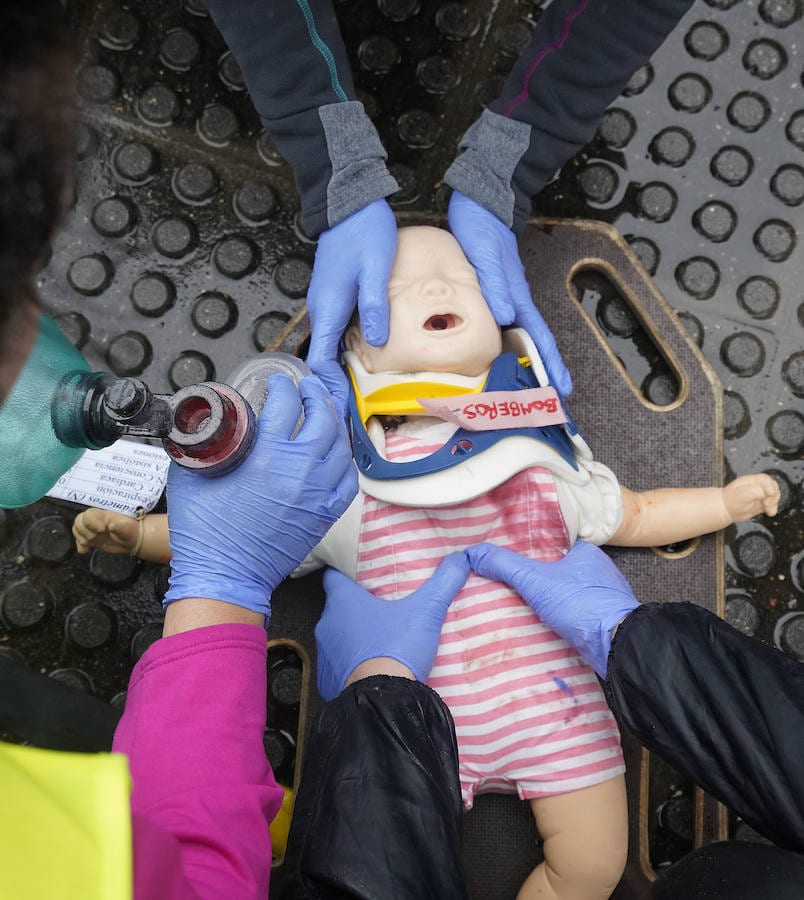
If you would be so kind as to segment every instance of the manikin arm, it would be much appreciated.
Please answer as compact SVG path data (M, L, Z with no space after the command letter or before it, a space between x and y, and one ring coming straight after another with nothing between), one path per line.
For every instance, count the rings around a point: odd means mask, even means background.
M90 508L79 514L74 521L73 530L77 551L81 556L93 548L114 554L131 554L150 562L165 563L171 560L167 518L165 514L147 514L141 521L122 514L97 508Z
M760 473L739 477L724 488L665 488L637 493L621 486L623 506L623 520L618 530L608 542L612 545L648 547L665 545L713 532L760 514L776 515L780 494L778 484L768 475Z

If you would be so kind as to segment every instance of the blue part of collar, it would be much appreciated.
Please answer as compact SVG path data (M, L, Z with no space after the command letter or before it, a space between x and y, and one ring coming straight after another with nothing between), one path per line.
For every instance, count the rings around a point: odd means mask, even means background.
M578 430L561 400L562 408L568 418L567 424L516 429L497 429L486 431L470 431L459 427L443 447L420 459L406 462L394 462L384 459L375 449L357 413L354 390L349 397L353 454L359 471L370 478L384 480L414 477L444 470L484 451L506 437L515 436L528 436L545 443L552 448L570 465L577 470L578 466L570 436L577 434ZM522 366L515 353L508 352L496 357L490 368L484 391L507 391L540 387L531 366Z

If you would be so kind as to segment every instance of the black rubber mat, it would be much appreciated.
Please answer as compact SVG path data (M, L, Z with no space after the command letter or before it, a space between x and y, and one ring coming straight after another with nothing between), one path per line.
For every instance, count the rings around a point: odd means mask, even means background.
M531 230L524 249L539 306L565 302L583 324L566 331L564 316L552 321L576 380L572 410L597 453L632 487L709 482L723 460L726 477L762 469L777 476L784 490L781 514L727 530L724 563L716 563L717 543L711 539L669 561L651 553L617 554L644 597L681 600L680 587L711 607L725 586L725 615L735 626L804 660L804 511L800 487L804 446L804 299L800 287L804 146L800 0L710 0L696 4L648 67L637 73L603 119L597 136L534 201L534 213L553 219L584 218L612 224L623 236L723 383L722 418L705 369L671 322L663 319L648 339L634 326L633 305L659 303L649 287L625 291L619 275L631 265L618 244L614 264L589 247L612 243L605 234L553 226ZM242 357L278 344L298 348L304 340L303 306L315 248L296 227L298 206L290 172L261 130L238 69L200 2L69 0L67 5L83 50L80 86L83 122L76 207L39 280L45 306L96 369L141 376L158 392L227 373ZM336 4L364 102L374 117L403 190L392 201L397 212L413 217L445 210L446 194L440 182L462 132L496 92L539 14L541 2L419 4L418 0L345 1ZM0 655L119 707L132 664L158 634L165 568L95 552L89 560L74 556L68 530L76 509L50 500L0 515ZM538 853L528 811L501 798L481 798L466 825L476 897L510 896ZM321 602L320 581L314 576L279 592L271 637L298 631L302 645L311 646L310 625ZM649 830L692 838L692 815L670 815L676 787L671 779L650 795L631 824L636 842ZM676 577L705 556L706 583ZM547 269L552 259L579 263L560 275ZM633 425L644 411L643 431L620 429L617 414ZM614 399L623 384L618 358L634 384ZM684 394L684 372L698 389ZM544 297L547 278L558 286Z

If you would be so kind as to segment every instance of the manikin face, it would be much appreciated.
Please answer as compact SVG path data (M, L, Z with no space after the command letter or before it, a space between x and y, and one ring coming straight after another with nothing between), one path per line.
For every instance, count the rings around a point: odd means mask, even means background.
M373 347L366 342L360 329L353 326L348 329L345 338L347 348L355 352L368 372L447 372L474 377L485 372L502 349L500 331L482 295L476 273L453 236L445 230L427 226L401 228L398 232L398 246L389 284L390 319L389 340L382 347Z

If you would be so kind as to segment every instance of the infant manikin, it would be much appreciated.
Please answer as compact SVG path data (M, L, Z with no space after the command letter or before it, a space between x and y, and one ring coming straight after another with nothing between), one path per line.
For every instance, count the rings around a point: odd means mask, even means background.
M627 811L619 733L595 675L568 644L545 625L508 586L472 575L449 609L429 685L441 695L453 714L458 742L463 800L467 810L479 792L511 792L530 802L546 858L527 878L517 897L593 900L610 896L624 869L627 845ZM624 545L657 546L712 531L771 508L779 490L769 476L747 476L727 488L673 489L636 494L619 486L613 472L594 460L579 434L558 447L514 431L484 451L446 469L412 477L377 479L370 464L361 474L361 495L315 551L316 561L340 568L376 595L393 602L425 582L445 554L487 540L537 559L554 560L564 555L576 539ZM353 425L369 439L379 459L401 464L427 458L454 439L455 425L425 413L399 415L399 409L411 409L433 384L451 383L458 391L482 389L489 370L505 348L528 358L545 386L544 370L528 337L517 330L502 336L480 291L476 274L452 236L439 228L400 228L397 254L389 285L390 338L382 348L367 344L357 322L345 334L345 357L357 399L352 408ZM388 388L396 382L414 384L395 396Z
M530 339L516 328L501 334L483 298L475 272L448 231L429 227L401 228L389 287L391 336L382 348L367 345L357 322L346 331L344 358L353 382L352 423L362 492L296 574L324 564L334 565L380 597L393 601L424 583L445 554L487 540L537 559L554 560L564 555L575 540L635 546L659 546L713 531L762 513L775 514L779 488L768 475L742 476L724 488L665 489L636 493L620 486L610 469L597 462L572 426L480 433L457 441L456 425L431 415L416 400L514 387L506 361L519 373L526 371L534 384L547 385L544 370ZM472 575L449 609L429 683L446 701L455 719L463 800L468 809L479 792L512 792L530 803L543 844L544 859L520 888L518 899L602 900L611 894L624 869L628 836L624 770L618 730L593 671L505 585ZM80 553L94 547L164 560L169 551L165 516L149 516L141 523L102 510L89 510L77 517L74 532ZM444 449L459 449L457 465L444 464Z

